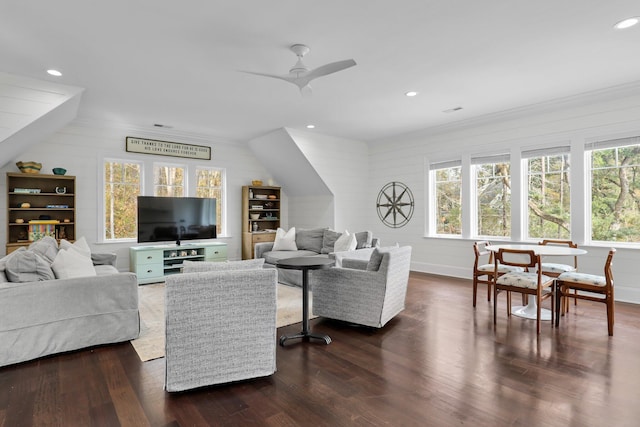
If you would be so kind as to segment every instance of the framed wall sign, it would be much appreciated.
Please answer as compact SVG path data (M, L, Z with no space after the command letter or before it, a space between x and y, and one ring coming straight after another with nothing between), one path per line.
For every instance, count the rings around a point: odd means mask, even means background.
M131 137L126 137L126 151L136 153L159 155L175 157L180 157L196 159L211 160L211 148L206 146L155 140Z

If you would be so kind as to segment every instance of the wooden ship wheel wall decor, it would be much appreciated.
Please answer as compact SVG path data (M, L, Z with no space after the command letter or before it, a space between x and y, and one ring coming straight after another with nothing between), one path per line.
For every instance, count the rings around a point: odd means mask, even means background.
M377 208L377 212L380 219L386 226L393 228L398 228L407 224L413 215L414 207L414 198L410 189L404 184L400 182L394 181L383 186L378 195L376 204Z

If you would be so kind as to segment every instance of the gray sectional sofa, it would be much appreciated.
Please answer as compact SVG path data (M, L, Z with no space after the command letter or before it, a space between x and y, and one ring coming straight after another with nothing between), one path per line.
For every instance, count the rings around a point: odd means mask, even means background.
M357 243L355 250L334 252L334 244L342 233L325 228L316 228L312 229L296 229L295 240L297 250L273 250L274 242L263 242L255 244L255 258L265 258L265 268L276 268L276 264L279 260L297 257L305 257L309 256L316 257L333 258L336 262L336 267L340 267L343 259L353 259L368 260L375 247L379 246L379 240L373 237L371 231L355 232ZM298 271L292 270L278 269L278 282L292 286L302 287L302 274Z
M52 275L51 263L45 256L56 257L57 245L52 238L55 246L42 250L43 243L39 245L41 252L34 254L38 248L13 252L0 260L0 367L26 361L49 355L93 346L130 340L139 336L138 288L135 273L120 273L114 266L115 254L93 254L85 266L94 270L91 276L59 279ZM55 271L62 271L59 263Z

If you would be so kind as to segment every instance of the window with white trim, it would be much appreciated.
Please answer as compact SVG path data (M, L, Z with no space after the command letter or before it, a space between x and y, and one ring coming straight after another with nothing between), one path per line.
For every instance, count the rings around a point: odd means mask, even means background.
M185 166L181 165L175 165L155 163L153 176L154 178L154 196L171 197L182 197L186 196L185 191L186 182L185 175Z
M137 197L142 194L142 163L133 161L106 159L103 164L103 172L104 194L103 205L104 231L103 240L129 239L137 237Z
M526 189L528 195L526 199L527 205L527 238L571 239L570 182L570 146L565 146L524 151L521 158L526 159Z
M461 225L462 195L461 161L454 161L434 163L430 164L430 171L434 185L434 212L435 220L433 225L436 234L443 235L461 235L462 231Z
M595 142L587 145L587 155L590 165L591 205L591 239L595 241L620 242L640 242L640 137L618 139Z
M502 155L487 156L471 158L475 180L476 212L476 233L480 236L493 236L508 237L511 233L511 190L510 157L507 153Z
M224 220L223 216L224 194L224 181L225 171L221 169L198 167L196 169L196 197L205 198L216 198L216 203L217 231L218 235L224 234Z

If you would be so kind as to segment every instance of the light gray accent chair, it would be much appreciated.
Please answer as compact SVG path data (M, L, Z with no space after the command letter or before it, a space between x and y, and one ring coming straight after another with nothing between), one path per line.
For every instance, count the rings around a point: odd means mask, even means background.
M319 316L372 327L380 328L404 309L409 275L412 248L408 246L398 247L375 248L369 260L342 259L342 267L315 271L311 275L311 280L313 303L313 314Z
M277 271L273 269L261 269L254 260L223 263L211 263L210 267L216 271L203 272L204 263L192 263L200 265L185 265L183 274L178 274L167 277L165 291L165 323L166 327L165 346L165 387L167 391L174 392L212 385L272 375L276 370L276 351Z

